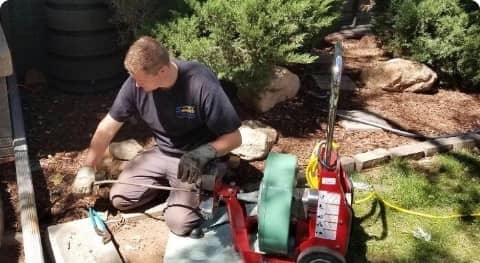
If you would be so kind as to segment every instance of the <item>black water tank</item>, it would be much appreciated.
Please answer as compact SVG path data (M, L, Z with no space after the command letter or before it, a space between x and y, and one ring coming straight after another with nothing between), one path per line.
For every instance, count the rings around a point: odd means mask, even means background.
M68 92L84 94L98 92L120 87L126 75L123 65L123 57L126 50L119 45L118 35L114 26L109 21L112 14L111 10L104 0L46 0L46 12L48 32L47 37L49 85Z
M45 46L46 30L44 0L26 0L4 1L0 0L1 6L0 14L5 35L9 44L10 50L14 59L13 62L15 69L15 75L22 81L26 71L33 68L41 71L45 70L47 56Z

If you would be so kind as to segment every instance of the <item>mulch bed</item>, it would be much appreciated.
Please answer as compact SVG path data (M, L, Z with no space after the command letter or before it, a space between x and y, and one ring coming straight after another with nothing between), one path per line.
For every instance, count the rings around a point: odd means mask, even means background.
M22 88L22 96L32 169L39 219L42 226L69 221L85 216L86 206L99 202L94 197L78 199L70 194L70 187L74 176L85 156L85 151L98 123L107 112L115 96L115 91L95 95L81 96L64 94L41 86ZM345 70L356 83L359 89L341 94L339 109L362 109L382 116L397 128L420 134L434 136L471 131L480 129L480 94L469 94L454 90L442 89L438 93L429 95L408 93L388 93L364 87L358 80L360 70L386 58L374 37L368 36L360 40L350 39L344 41L346 66ZM233 98L235 104L242 119L254 118L266 123L279 131L280 137L272 151L290 153L298 156L299 167L305 167L315 143L325 138L327 116L323 110L328 109L327 100L313 98L305 91L316 88L311 85L303 85L297 97L278 105L267 113L257 115L244 108ZM339 154L350 155L378 148L388 148L412 142L415 140L384 131L368 132L348 132L337 125L335 129L335 139L340 145ZM1 164L0 171L2 175L0 183L6 212L7 229L18 230L19 221L14 214L18 210L15 178L15 170L13 164ZM131 122L125 125L114 141L118 141L128 138L134 138L143 144L149 144L152 136L144 124ZM242 181L246 182L260 178L263 167L263 161L248 163L241 163L238 173L242 175Z

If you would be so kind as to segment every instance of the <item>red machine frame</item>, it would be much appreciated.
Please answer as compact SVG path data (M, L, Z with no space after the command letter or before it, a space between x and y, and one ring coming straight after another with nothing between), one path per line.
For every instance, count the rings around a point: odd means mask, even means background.
M330 164L333 165L327 168L325 165L320 165L317 173L320 182L325 182L319 185L319 192L326 192L340 195L340 201L338 211L338 220L336 232L336 238L333 240L326 239L316 236L317 222L317 209L310 210L306 220L292 218L292 223L295 234L295 250L293 253L294 257L290 258L274 255L270 255L257 252L251 248L249 240L249 234L254 233L257 227L257 216L247 216L245 206L237 198L240 189L236 186L221 184L215 186L215 193L226 203L234 245L244 262L249 263L265 262L268 263L287 263L296 262L300 254L310 248L315 247L324 248L338 258L344 259L347 252L350 234L352 213L351 205L352 195L352 187L345 171L337 159L337 154L332 152ZM320 152L324 156L324 149Z

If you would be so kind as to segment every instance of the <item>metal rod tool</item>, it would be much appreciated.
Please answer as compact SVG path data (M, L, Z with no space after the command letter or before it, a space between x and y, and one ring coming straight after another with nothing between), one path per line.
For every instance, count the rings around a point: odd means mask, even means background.
M94 185L114 184L123 184L137 186L160 190L175 191L181 191L197 193L200 191L193 189L180 188L172 187L157 185L143 184L139 183L125 182L117 180L101 180L103 181L98 181L94 182Z

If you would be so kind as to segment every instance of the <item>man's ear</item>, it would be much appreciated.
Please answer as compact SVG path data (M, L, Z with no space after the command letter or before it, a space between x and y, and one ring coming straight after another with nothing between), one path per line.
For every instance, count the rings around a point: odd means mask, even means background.
M166 71L170 70L171 65L169 64L165 65L164 65L160 67L157 71L156 75L163 73Z

